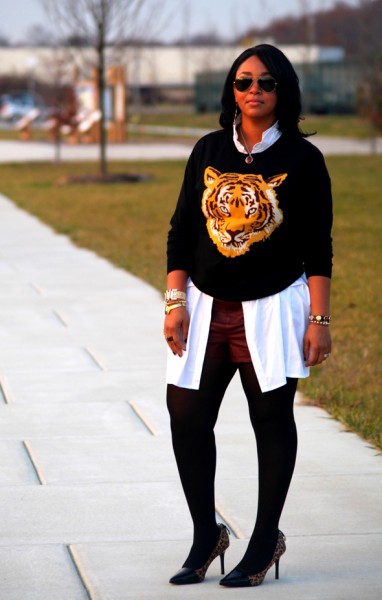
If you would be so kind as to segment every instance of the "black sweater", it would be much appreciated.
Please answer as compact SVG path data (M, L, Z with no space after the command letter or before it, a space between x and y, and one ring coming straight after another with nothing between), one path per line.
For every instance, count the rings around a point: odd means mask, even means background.
M312 275L331 276L332 258L331 228L332 224L332 202L330 180L322 154L317 148L301 136L289 140L283 135L270 147L261 153L253 154L253 163L245 163L246 156L236 150L231 130L220 130L209 134L197 142L187 163L184 179L168 237L168 272L179 269L187 271L195 285L205 293L222 300L251 300L275 294L286 288L305 272L308 277Z

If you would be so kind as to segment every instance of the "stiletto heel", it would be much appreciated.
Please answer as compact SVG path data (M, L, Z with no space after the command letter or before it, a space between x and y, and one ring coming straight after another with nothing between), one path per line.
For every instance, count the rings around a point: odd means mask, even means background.
M275 562L275 579L279 579L279 563L280 559L277 559Z
M219 538L210 556L207 561L202 567L195 569L184 567L169 580L170 583L180 585L199 583L203 581L210 565L217 556L220 556L221 566L221 573L224 574L224 555L226 550L229 546L229 529L223 524L219 524L220 532Z
M225 570L224 565L224 561L225 551L221 554L220 555L221 570L221 574L223 574L224 576Z
M285 537L283 533L279 531L276 547L272 559L268 566L260 572L253 575L247 575L243 573L237 568L232 571L220 581L220 585L228 587L247 587L260 585L263 581L269 569L275 564L275 569L276 571L275 578L279 580L279 563L281 556L285 553L286 549Z

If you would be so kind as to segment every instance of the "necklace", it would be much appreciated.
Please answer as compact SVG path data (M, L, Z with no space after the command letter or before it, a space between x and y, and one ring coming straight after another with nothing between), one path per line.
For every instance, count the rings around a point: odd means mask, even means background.
M253 158L250 152L245 139L242 127L241 126L240 130L243 142L244 142L245 149L247 153L247 158L246 156L245 161L247 164L251 164L253 162Z

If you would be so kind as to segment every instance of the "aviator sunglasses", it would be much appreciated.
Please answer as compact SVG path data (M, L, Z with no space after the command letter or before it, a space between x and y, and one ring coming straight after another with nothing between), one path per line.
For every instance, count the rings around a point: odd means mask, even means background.
M249 90L253 83L253 82L257 82L260 89L266 92L271 92L275 91L277 84L276 80L271 76L264 75L257 78L247 76L235 79L233 83L235 87L239 92L243 92Z

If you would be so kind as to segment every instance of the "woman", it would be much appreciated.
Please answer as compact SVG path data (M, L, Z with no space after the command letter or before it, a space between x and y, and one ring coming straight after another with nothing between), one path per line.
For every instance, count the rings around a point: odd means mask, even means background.
M214 481L216 456L214 428L223 396L234 374L238 370L249 407L250 419L256 436L259 484L257 518L247 549L239 564L220 583L228 588L260 585L268 571L275 563L277 579L279 561L286 548L284 535L279 529L279 522L295 465L297 438L292 406L298 378L308 376L310 367L322 363L331 352L329 298L332 257L331 235L332 213L330 181L322 155L299 130L301 106L298 78L289 61L281 51L271 45L263 44L244 51L234 62L227 76L222 97L221 129L200 139L190 156L168 238L168 287L165 297L165 315L164 333L169 349L167 376L167 402L170 415L174 451L182 484L194 526L193 544L181 570L169 580L174 584L198 583L203 580L210 563L219 555L224 574L224 553L229 544L227 527L215 521Z

